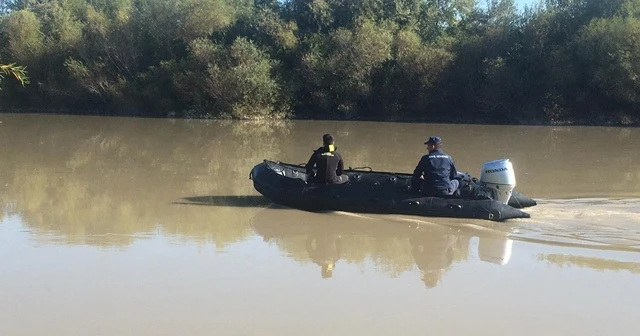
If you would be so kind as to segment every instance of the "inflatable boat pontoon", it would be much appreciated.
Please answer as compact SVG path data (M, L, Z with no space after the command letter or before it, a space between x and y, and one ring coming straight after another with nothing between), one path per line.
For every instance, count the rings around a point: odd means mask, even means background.
M461 182L460 195L439 197L424 197L410 190L411 174L402 173L367 171L359 169L349 169L344 172L349 176L349 183L334 185L324 185L307 182L306 168L301 165L265 160L251 170L250 177L257 191L277 204L308 211L334 210L361 213L380 213L414 215L430 217L474 218L498 221L514 218L530 218L529 214L519 209L536 205L536 201L513 190L515 186L515 177L511 163L507 160L498 160L485 163L480 181L464 173L458 173Z

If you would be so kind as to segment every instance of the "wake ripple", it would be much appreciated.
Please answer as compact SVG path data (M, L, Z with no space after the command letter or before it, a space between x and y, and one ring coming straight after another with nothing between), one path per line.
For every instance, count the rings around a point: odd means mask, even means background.
M568 199L558 200L548 199L539 201L538 206L527 209L533 218L516 221L513 227L517 233L511 235L513 239L518 240L559 245L602 249L635 251L640 252L640 199L621 199L590 198L586 199Z

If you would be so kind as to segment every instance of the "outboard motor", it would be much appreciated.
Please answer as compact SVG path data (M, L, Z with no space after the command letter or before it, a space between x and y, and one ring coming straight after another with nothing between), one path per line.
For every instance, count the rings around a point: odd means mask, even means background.
M501 202L507 204L512 194L512 192L516 185L516 181L515 174L512 163L507 159L502 159L486 162L482 167L479 184L488 188L492 189L496 200Z

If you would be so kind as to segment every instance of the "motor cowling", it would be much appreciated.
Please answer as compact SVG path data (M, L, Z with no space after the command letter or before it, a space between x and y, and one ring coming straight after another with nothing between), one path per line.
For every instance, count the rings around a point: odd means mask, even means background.
M512 194L512 192L516 185L516 181L515 174L512 163L507 159L502 159L486 162L482 167L479 184L491 189L492 189L496 200L501 202L507 204Z

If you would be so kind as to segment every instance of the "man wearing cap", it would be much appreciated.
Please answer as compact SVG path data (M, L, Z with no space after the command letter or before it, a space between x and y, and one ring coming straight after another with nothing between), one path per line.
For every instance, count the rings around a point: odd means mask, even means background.
M329 134L325 134L323 137L323 146L314 151L306 165L306 172L308 176L308 181L323 184L341 184L348 181L348 176L343 174L344 164L340 154L336 150L333 137ZM317 173L313 172L314 165L317 169Z
M412 182L412 189L428 196L441 196L452 195L459 188L459 182L456 178L457 172L453 159L442 151L441 147L442 143L442 139L437 136L432 136L423 144L427 145L428 153L421 158L413 173Z

